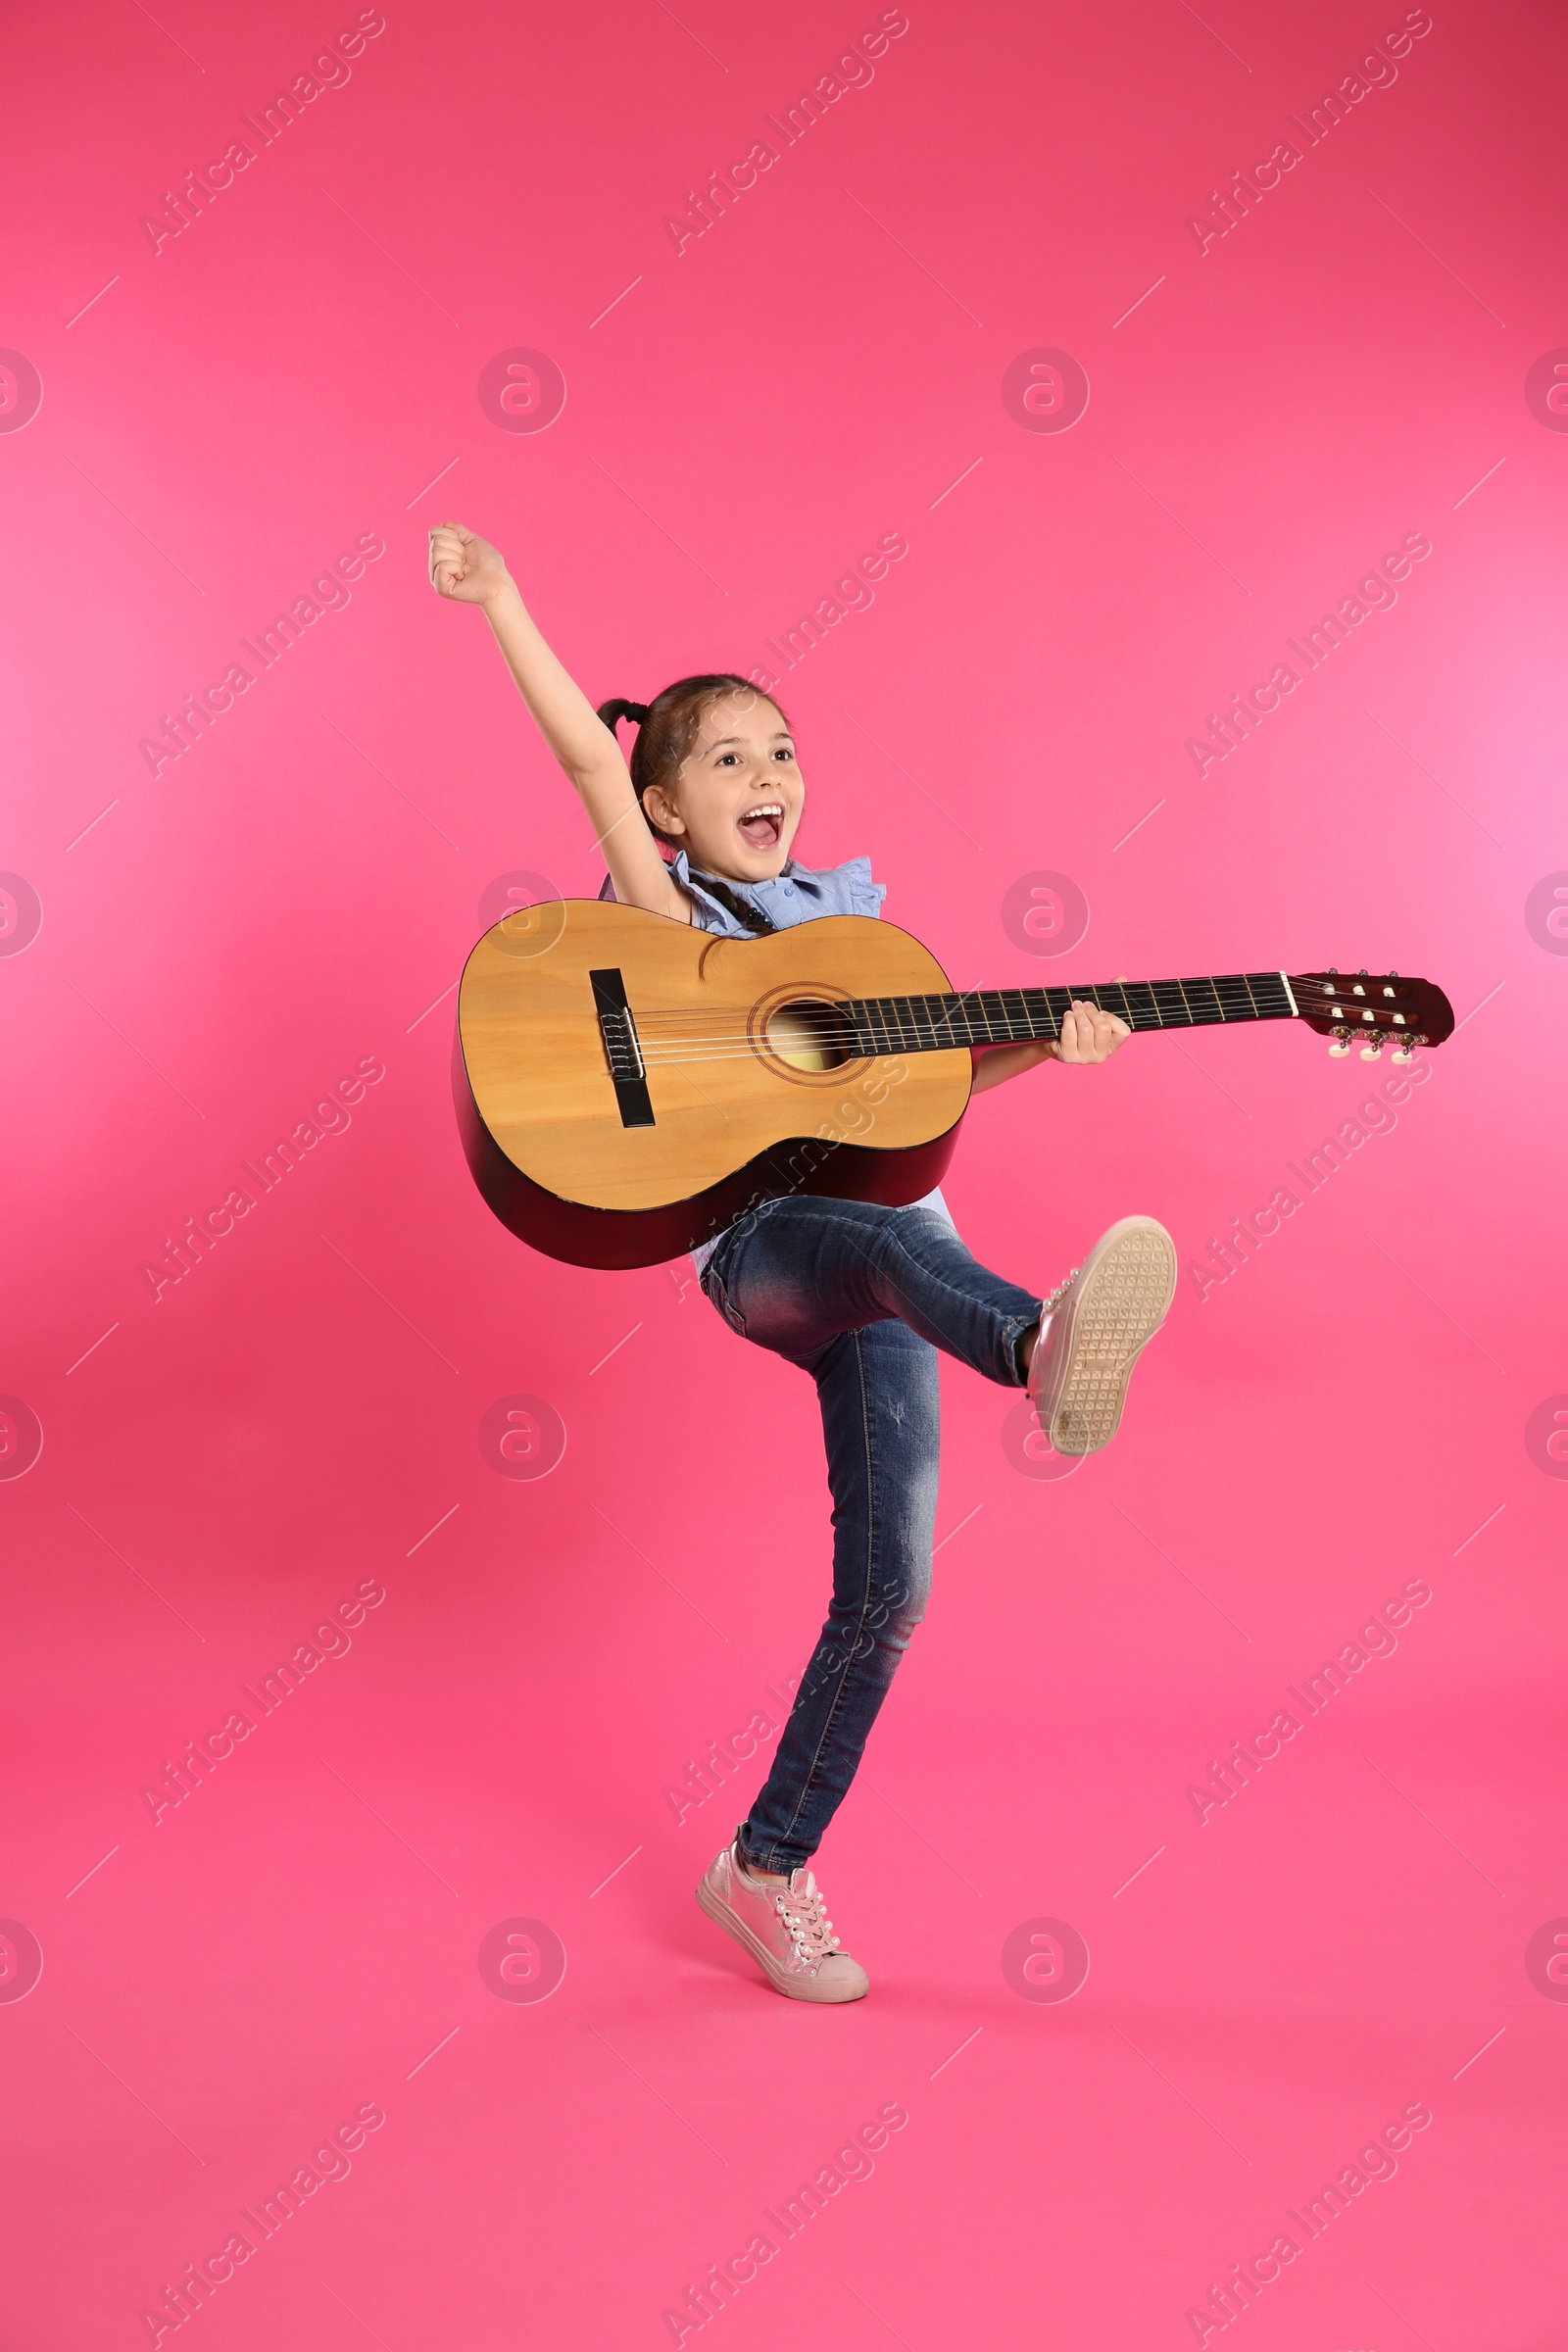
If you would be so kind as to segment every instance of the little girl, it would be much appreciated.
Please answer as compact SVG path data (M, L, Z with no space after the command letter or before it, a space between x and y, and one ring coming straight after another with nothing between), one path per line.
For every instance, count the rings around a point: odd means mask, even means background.
M753 1955L777 1992L815 2003L857 2000L869 1990L866 1971L840 1946L808 1864L852 1781L872 1724L929 1593L938 1468L938 1348L1003 1386L1026 1389L1049 1441L1061 1453L1095 1452L1116 1432L1132 1363L1167 1314L1177 1275L1172 1237L1152 1217L1121 1219L1045 1300L978 1265L957 1236L939 1191L905 1208L796 1195L760 1205L692 1254L705 1294L733 1331L808 1371L819 1393L833 1503L834 1588L826 1623L797 1693L764 1788L696 1888L701 1908ZM864 857L816 872L791 858L807 794L785 713L748 679L728 673L680 679L644 705L614 699L594 710L543 640L496 548L454 521L430 532L430 580L443 597L481 606L533 717L584 805L610 870L601 895L722 936L746 937L830 914L878 915L884 892ZM1056 1041L975 1049L975 1093L1051 1058L1075 1066L1103 1062L1131 1034L1121 1019L1075 999ZM638 727L628 769L613 730L622 719Z

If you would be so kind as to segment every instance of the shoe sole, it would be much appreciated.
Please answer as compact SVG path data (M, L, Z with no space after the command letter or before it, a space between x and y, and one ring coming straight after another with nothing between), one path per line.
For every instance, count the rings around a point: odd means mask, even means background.
M771 1986L787 1997L824 2004L840 2004L845 2001L864 1997L864 1990L842 1993L808 1990L780 1971L772 1955L760 1941L711 1889L706 1878L696 1887L696 1900L705 1914L742 1945L762 1969Z
M1131 1370L1139 1354L1163 1322L1174 1297L1178 1268L1174 1239L1156 1219L1134 1216L1115 1223L1090 1252L1068 1301L1063 1368L1050 1417L1049 1443L1059 1455L1086 1455L1104 1447L1119 1428Z

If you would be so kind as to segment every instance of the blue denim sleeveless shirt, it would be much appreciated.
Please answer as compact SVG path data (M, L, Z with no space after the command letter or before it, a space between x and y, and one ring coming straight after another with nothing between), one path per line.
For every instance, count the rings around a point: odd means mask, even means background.
M832 868L812 871L790 858L777 878L755 882L725 881L724 888L764 916L774 929L787 929L811 918L839 914L879 915L887 887L872 880L869 857L858 857ZM744 939L757 936L706 887L703 873L691 870L685 850L676 853L670 870L674 880L692 897L695 925L716 935ZM699 1277L722 1238L723 1233L690 1252ZM939 1188L911 1205L935 1207L944 1216L950 1215ZM602 900L614 900L612 880L607 873L599 894Z

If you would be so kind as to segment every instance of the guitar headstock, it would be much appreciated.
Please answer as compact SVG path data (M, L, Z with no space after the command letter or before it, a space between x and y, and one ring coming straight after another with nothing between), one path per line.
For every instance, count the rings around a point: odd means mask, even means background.
M1300 1017L1315 1030L1331 1038L1331 1055L1348 1054L1352 1039L1360 1039L1362 1059L1378 1059L1386 1043L1395 1046L1394 1061L1409 1061L1415 1046L1436 1047L1452 1035L1455 1017L1447 998L1434 983L1390 972L1342 974L1332 970L1290 975L1290 986Z

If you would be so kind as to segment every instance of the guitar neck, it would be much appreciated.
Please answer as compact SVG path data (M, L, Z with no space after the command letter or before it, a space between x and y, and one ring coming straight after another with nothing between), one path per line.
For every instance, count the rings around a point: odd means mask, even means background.
M1115 982L1089 987L982 990L951 994L856 999L840 1008L853 1021L860 1047L873 1054L902 1054L1059 1038L1063 1018L1074 1000L1090 1002L1141 1032L1297 1018L1298 1008L1287 974L1279 970L1143 982Z

